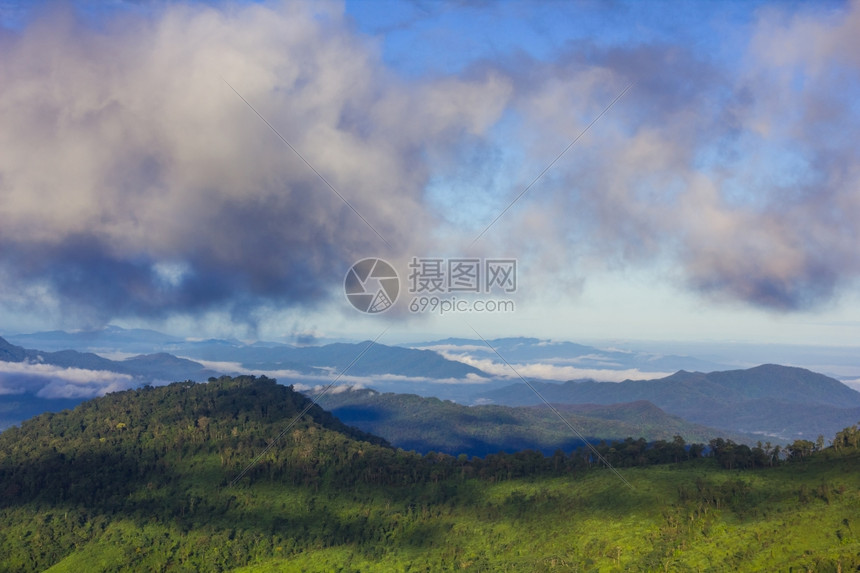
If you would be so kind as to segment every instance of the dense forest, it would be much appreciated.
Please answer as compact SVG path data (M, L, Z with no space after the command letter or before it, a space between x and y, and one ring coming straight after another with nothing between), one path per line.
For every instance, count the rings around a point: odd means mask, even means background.
M431 452L423 455L394 448L381 439L347 426L302 395L265 377L244 376L129 390L86 402L73 410L39 416L0 435L0 571L276 571L466 570L569 571L736 570L777 569L844 571L860 568L860 539L855 534L860 493L860 428L846 428L829 440L797 441L784 449L761 444L751 447L718 437L707 444L686 444L682 438L649 442L632 438L545 455L533 450L471 458Z

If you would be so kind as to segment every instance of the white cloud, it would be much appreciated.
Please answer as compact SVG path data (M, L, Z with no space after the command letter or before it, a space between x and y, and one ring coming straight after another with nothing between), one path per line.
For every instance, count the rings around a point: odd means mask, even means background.
M860 377L855 379L840 380L842 383L856 391L860 392Z
M550 364L575 364L586 363L599 364L611 368L620 365L615 361L611 360L607 356L599 354L588 354L570 358L554 358L546 359L546 362Z
M224 372L228 373L233 372L240 372L245 370L240 362L203 360L198 358L187 356L177 356L180 358L193 361L201 364L204 368L218 372Z
M723 61L671 43L571 51L553 61L536 61L515 91L512 106L524 116L521 137L537 169L573 139L631 81L633 87L540 182L540 201L522 202L501 221L504 231L491 236L529 254L530 280L553 285L570 297L594 271L665 266L673 270L663 279L722 303L739 301L780 312L819 308L860 275L860 253L856 248L856 222L860 216L860 164L853 135L860 127L860 114L856 105L860 72L860 1L830 10L777 6L762 10L753 26L753 41L742 49L741 63Z
M472 345L466 344L462 345L452 344L438 344L434 345L427 345L415 347L411 347L421 350L431 350L440 353L448 351L473 352L493 352L490 348L485 345Z
M31 393L44 398L87 398L104 395L106 393L128 389L136 385L132 376L108 371L98 371L76 368L65 368L48 364L21 362L0 362L0 394L12 394Z
M325 393L334 395L346 392L364 389L364 386L360 384L337 384L330 387ZM318 394L324 390L327 385L313 385L315 386L299 383L293 384L293 388L297 391L308 394Z
M597 381L620 382L628 379L632 380L655 379L670 375L670 372L645 372L635 369L616 370L612 369L582 368L543 363L512 363L510 367L506 364L483 358L477 358L465 353L440 352L445 359L458 361L479 369L493 376L509 378L518 378L517 373L526 378L533 378L563 381L578 379L593 379ZM512 371L511 367L517 372Z
M426 383L441 384L483 384L489 382L485 377L470 373L464 378L441 378L418 377L390 374L378 374L362 376L348 374L340 375L340 370L333 367L317 367L327 374L309 374L287 369L263 369L245 368L240 362L210 361L188 358L202 364L205 368L223 372L269 377L284 383L290 383L294 380L300 380L308 382L318 382L324 386L336 379L339 385L344 384L354 387L362 388L372 386L374 382L397 383L402 383L405 391L410 384Z

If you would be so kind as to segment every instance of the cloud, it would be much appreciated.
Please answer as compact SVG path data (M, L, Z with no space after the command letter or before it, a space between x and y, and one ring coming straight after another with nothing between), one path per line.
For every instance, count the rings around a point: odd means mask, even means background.
M342 393L364 389L364 386L360 384L351 385L343 384L337 384L326 390L326 394L330 394L334 395ZM298 383L292 385L296 391L305 393L311 395L316 395L325 390L326 386L320 385L311 386L306 384Z
M18 394L29 393L44 398L89 398L134 387L136 383L131 376L107 371L98 371L75 368L65 368L53 365L22 362L0 362L0 394Z
M116 317L204 316L226 310L235 321L253 322L262 309L312 307L339 293L345 270L360 257L383 255L395 262L416 255L463 251L497 211L525 187L629 85L634 86L480 241L474 250L517 255L532 285L574 296L592 272L639 266L671 269L664 279L714 300L789 312L825 304L858 279L857 221L860 214L860 163L855 148L860 116L856 103L860 72L860 1L827 11L813 7L765 6L742 32L715 40L714 51L664 36L612 44L582 37L539 59L519 51L483 57L453 74L401 76L385 62L382 39L360 36L338 3L293 2L277 4L159 4L91 25L70 11L47 11L20 30L0 34L0 125L0 298L15 308L52 308L78 325L96 326ZM224 82L229 82L392 245L390 249ZM479 189L486 184L499 185L500 168L510 189ZM469 10L500 10L491 2Z
M860 377L855 379L844 379L840 381L850 388L856 391L860 392Z
M552 278L540 282L551 285L568 274L567 293L594 271L643 266L671 269L665 279L714 300L743 303L777 311L793 311L821 306L859 278L860 252L856 249L860 196L860 164L851 135L860 129L860 111L856 106L860 71L860 2L835 11L804 9L785 14L779 7L763 10L751 26L752 38L737 59L721 58L669 42L602 47L584 42L569 45L568 53L550 61L516 61L507 67L516 84L511 106L522 118L520 135L537 174L629 84L633 88L571 149L490 233L488 238L528 253L529 275L536 282L543 271Z
M438 351L445 359L461 362L479 369L493 376L508 378L517 378L521 377L563 381L582 379L592 379L597 381L614 382L619 382L627 380L645 380L662 378L670 375L670 372L644 372L637 369L620 369L580 368L569 366L559 366L555 364L534 362L530 363L513 363L509 366L486 358L476 358L466 353L458 353Z
M433 344L429 345L413 346L412 348L423 350L430 350L435 351L441 354L444 352L474 352L493 353L492 349L485 345L455 344Z
M228 308L237 320L252 320L253 310L267 304L281 307L312 305L326 299L355 259L389 249L293 151L286 147L225 82L232 84L392 246L391 256L407 251L431 223L420 202L428 172L425 156L443 157L451 143L463 136L478 136L496 121L511 88L504 76L487 72L479 77L402 81L385 69L376 44L355 34L336 4L285 3L277 5L160 5L95 28L78 19L71 10L46 13L19 34L3 37L0 105L0 267L6 290L20 293L37 286L42 289L34 305L50 302L79 312L78 321L100 324L115 316L163 316Z
M618 362L605 355L594 353L592 354L586 354L570 358L563 358L565 357L547 359L547 362L551 364L570 364L587 363L598 364L610 368L620 366Z
M357 375L345 374L341 375L339 369L332 367L316 367L325 374L310 374L288 369L264 369L244 368L240 362L214 361L194 359L208 369L237 375L242 374L258 376L266 376L277 380L282 383L293 383L316 382L326 386L337 378L337 385L346 385L363 388L372 386L376 383L395 384L403 384L404 389L408 389L408 385L429 383L450 385L463 384L484 384L491 381L485 377L472 373L468 374L463 378L436 378L390 374Z

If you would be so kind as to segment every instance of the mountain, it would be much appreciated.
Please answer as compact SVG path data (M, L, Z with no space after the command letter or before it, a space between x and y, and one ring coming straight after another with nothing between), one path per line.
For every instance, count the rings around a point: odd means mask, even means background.
M468 376L487 377L485 373L474 367L444 358L434 351L399 347L365 341L358 343L335 343L318 346L299 347L286 345L273 346L187 343L176 347L175 352L194 359L212 361L227 361L240 363L245 369L264 370L276 370L288 368L292 365L300 365L304 368L323 369L341 371L351 364L349 374L356 376L387 375L436 379L460 379ZM354 362L360 354L362 359ZM370 343L370 349L364 352Z
M260 341L249 345L234 339L187 340L147 329L126 329L111 325L99 330L75 332L54 331L8 336L9 341L24 346L39 348L44 352L68 351L157 355L169 354L193 360L237 363L244 370L275 371L289 370L304 374L326 375L331 371L342 371L368 346L369 341L354 343L334 343L316 346L296 346L283 343ZM350 374L357 376L386 375L438 379L459 379L471 375L482 377L488 376L477 368L444 358L435 352L376 343L350 369ZM177 373L171 379L181 377Z
M63 368L71 368L118 373L137 377L141 383L180 379L202 381L219 373L191 360L183 359L164 353L137 356L121 360L110 360L93 353L70 350L51 352L22 348L0 338L0 361L51 365Z
M44 414L0 434L0 572L159 571L554 571L563 570L636 571L713 569L739 571L783 570L852 571L860 567L856 509L860 499L860 428L847 428L837 448L793 454L788 461L767 460L742 470L723 468L721 458L703 458L672 443L646 449L642 440L595 447L616 469L603 469L590 449L546 456L527 451L469 460L438 454L419 455L391 448L382 440L347 426L297 392L268 379L244 376L201 384L181 383L112 393L57 414ZM624 416L651 419L654 407L640 402ZM734 464L749 449L725 447ZM613 416L612 409L589 405L590 412Z
M685 356L636 352L614 349L605 349L564 341L555 341L524 337L497 338L488 341L492 348L510 362L519 363L544 363L559 366L572 366L585 369L616 370L637 369L646 372L669 372L683 369L707 371L724 370L731 367L724 363L700 359L690 356ZM457 354L464 353L476 357L496 358L495 354L483 340L458 338L448 338L441 340L412 344L410 347L432 349Z
M803 369L776 365L763 365L751 369L706 373L680 371L670 376L655 380L626 381L619 383L569 381L563 384L534 382L533 386L550 402L573 404L608 404L647 400L669 413L695 423L734 432L753 433L782 440L791 440L804 437L813 439L819 434L828 435L860 419L860 393L829 377ZM512 405L531 405L541 403L540 399L525 384L517 384L480 394L478 398L499 404Z
M121 372L144 378L152 378L160 381L183 380L191 380L201 382L220 373L213 370L205 368L199 363L186 359L181 358L165 353L156 353L158 354L142 355L128 358L118 363Z
M320 403L344 422L384 438L395 446L424 453L434 451L455 455L463 453L472 456L483 456L501 451L536 450L549 455L559 448L567 452L585 443L546 407L465 406L448 401L405 394L381 393L371 390L351 390L323 396ZM707 442L716 437L730 438L738 442L754 443L756 438L722 432L687 422L675 416L670 416L649 402L641 401L626 404L559 406L560 413L590 442L622 440L628 437L644 437L647 441L670 440L677 434L689 442Z
M0 391L24 396L29 408L16 418L13 410L0 420L0 429L21 421L33 413L39 399L68 398L76 397L79 401L105 391L145 384L159 384L172 380L192 380L200 382L221 374L237 374L244 370L276 372L283 383L306 383L308 377L325 380L349 367L348 375L354 377L375 377L374 384L382 388L407 387L413 392L432 394L440 391L448 397L465 398L474 392L476 383L498 388L505 382L493 381L477 368L444 358L435 352L365 342L353 344L335 343L317 347L298 347L275 343L257 343L250 345L228 340L185 341L150 331L109 327L95 333L43 333L30 338L64 343L70 340L109 343L108 336L116 335L118 346L125 348L136 341L147 344L154 341L184 356L163 352L135 356L120 360L111 360L94 353L68 349L55 351L27 349L0 338L0 383L4 383L2 362L23 363L29 367L16 369L13 382L0 387ZM69 373L59 369L79 369L94 372L101 383L81 384L81 374L68 384ZM189 356L217 363L209 369ZM44 411L50 411L56 407L45 401ZM461 384L438 384L459 379ZM46 371L45 366L58 367Z
M38 348L45 351L74 350L81 352L139 354L167 353L196 360L240 363L243 369L262 370L290 370L306 374L323 374L325 369L342 369L358 355L367 343L338 343L304 346L263 341L247 344L235 339L187 340L147 329L127 329L110 325L102 329L74 332L54 331L6 336L10 342L29 348ZM489 342L509 361L530 363L539 362L590 369L613 370L637 369L654 372L676 371L680 369L710 371L729 368L725 364L684 356L596 348L576 343L518 337L495 339ZM493 356L482 340L450 338L442 340L395 346L377 345L355 365L355 375L392 374L402 376L442 379L462 377L470 372L479 376L487 375L474 369L464 369L462 363L415 353L419 351L443 350L457 354L462 353Z
M1 337L0 338L0 361L13 362L21 362L27 359L28 355L26 350L24 348L13 345Z
M50 352L22 348L0 338L0 431L37 414L56 411L76 405L85 399L109 391L148 384L157 384L176 379L203 381L221 373L206 368L199 363L163 353L137 356L122 360L111 360L92 353L65 350Z
M59 330L26 334L7 335L7 339L18 345L50 351L68 350L116 352L142 354L153 353L163 349L166 345L180 343L183 339L152 330L144 329L127 329L112 325L103 328L86 331L67 332Z

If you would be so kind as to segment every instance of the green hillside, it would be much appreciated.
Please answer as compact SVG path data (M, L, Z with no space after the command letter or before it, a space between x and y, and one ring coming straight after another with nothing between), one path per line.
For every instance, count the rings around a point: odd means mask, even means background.
M617 465L620 476L602 467L590 451L560 452L548 457L529 451L472 460L437 454L422 456L392 449L380 439L347 427L317 406L291 428L288 423L310 403L306 398L265 378L224 378L205 384L182 383L108 395L59 414L45 414L0 434L0 571L698 571L850 571L860 566L860 432L855 428L839 435L839 450L796 444L790 461L775 463L772 456L757 464L742 448L719 442L719 459L698 457L700 448L685 449L678 440L646 446L644 440L602 445L599 451ZM230 482L280 434L284 435L235 486ZM744 470L723 468L729 466L766 466Z
M383 437L395 446L424 453L434 451L456 455L462 453L481 456L502 451L512 452L524 449L535 449L549 455L559 448L568 451L582 446L583 442L546 407L466 406L452 402L409 394L379 393L372 390L352 390L322 396L321 405L346 423ZM648 401L630 403L606 405L559 405L558 409L579 432L590 441L621 440L630 436L644 437L647 441L668 440L679 434L688 442L707 442L719 436L754 445L758 438L716 430L688 422L676 416L670 416Z

